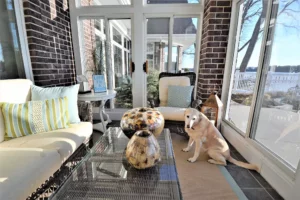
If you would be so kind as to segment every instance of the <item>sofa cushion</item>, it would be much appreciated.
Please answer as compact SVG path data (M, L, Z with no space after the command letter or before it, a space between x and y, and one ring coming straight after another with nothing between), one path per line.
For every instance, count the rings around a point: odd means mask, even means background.
M165 120L178 121L182 121L186 120L184 118L184 113L186 109L186 108L169 107L158 107L154 108L156 109L161 112L161 113L164 117Z
M48 99L65 97L65 95L68 99L69 114L70 118L70 123L79 123L80 121L78 113L78 109L77 104L78 96L79 84L75 85L74 85L66 87L60 87L44 88L32 85L31 90L31 94L32 94L31 98L33 101L40 100L44 100Z
M89 138L92 133L92 124L88 122L82 122L78 124L70 124L70 127L65 129L61 129L53 131L36 134L18 138L7 141L0 143L0 149L5 147L22 148L37 148L57 150L61 157L61 164L73 153L74 153L77 148L88 138Z
M2 103L2 113L4 118L5 124L5 129L6 137L11 138L15 138L43 132L45 132L69 127L68 101L67 97L62 98L52 99L41 101L30 101L22 104L6 103Z
M32 84L33 83L29 80L25 79L15 79L11 80L0 80L0 102L21 103L25 103L25 102L30 100L31 97L30 88ZM1 143L4 139L5 129L3 117L2 112L0 112L0 141Z
M4 199L21 200L25 199L33 192L52 175L60 168L60 156L56 150L48 150L36 148L22 149L24 148L0 148L0 199Z
M168 89L169 85L182 86L190 86L190 80L188 77L184 76L180 77L164 77L159 80L159 94L160 106L167 106L168 98Z

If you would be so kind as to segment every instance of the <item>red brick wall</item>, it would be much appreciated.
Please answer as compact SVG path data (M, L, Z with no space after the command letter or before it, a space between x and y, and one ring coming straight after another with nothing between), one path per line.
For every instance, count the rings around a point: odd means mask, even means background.
M205 0L204 16L203 21L202 39L201 42L200 59L197 92L197 99L206 100L211 92L215 90L220 91L218 95L221 96L221 90L223 82L223 77L225 64L227 44L229 31L231 8L231 0Z
M33 73L36 85L45 86L71 85L76 83L73 50L70 26L70 18L68 6L68 0L23 0L24 12L29 48Z

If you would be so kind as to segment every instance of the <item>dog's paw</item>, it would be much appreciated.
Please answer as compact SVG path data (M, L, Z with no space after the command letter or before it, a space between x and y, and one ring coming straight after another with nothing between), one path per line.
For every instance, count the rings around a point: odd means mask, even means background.
M216 164L216 161L212 159L209 159L207 162L211 164Z
M183 148L182 151L184 152L188 152L190 150L187 148Z
M192 156L192 158L188 158L190 159L186 160L192 163L196 161L196 158L195 160Z

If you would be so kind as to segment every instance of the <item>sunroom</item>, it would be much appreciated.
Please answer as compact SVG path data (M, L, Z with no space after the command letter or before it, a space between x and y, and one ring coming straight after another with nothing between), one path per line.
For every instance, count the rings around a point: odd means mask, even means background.
M0 50L0 149L0 199L123 199L293 199L300 199L300 165L300 57L300 0L40 0L0 0L1 17ZM257 167L257 171L239 167L226 158L225 163L210 161L214 158L205 147L210 143L208 137L199 141L199 154L197 141L188 133L195 131L189 120L196 120L190 112L202 112L213 123L209 123L228 147L232 158ZM146 153L157 143L160 152L150 155L161 157L148 169L139 169L149 164L152 157L145 158L142 165L133 163L132 158L136 153L129 152L133 139L153 137L155 142L147 147ZM127 132L126 125L135 132ZM38 110L35 104L42 105Z

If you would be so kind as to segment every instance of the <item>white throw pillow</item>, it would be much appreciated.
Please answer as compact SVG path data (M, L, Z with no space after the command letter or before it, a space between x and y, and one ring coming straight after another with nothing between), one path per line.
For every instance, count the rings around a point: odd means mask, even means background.
M75 84L77 85L62 87L58 87L44 88L32 85L31 88L31 99L32 101L39 100L44 100L56 98L67 97L68 99L68 110L70 119L70 123L79 123L80 119L78 113L78 109L77 102L78 98L79 84Z

